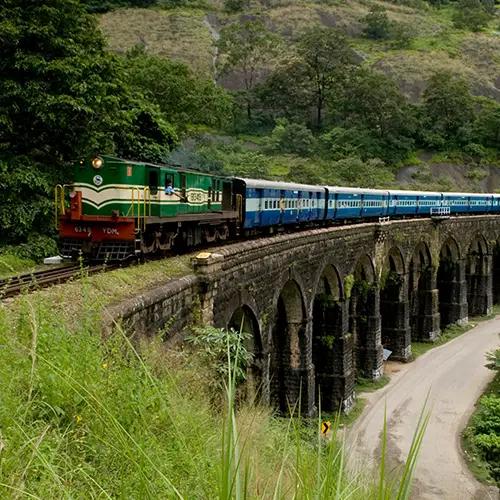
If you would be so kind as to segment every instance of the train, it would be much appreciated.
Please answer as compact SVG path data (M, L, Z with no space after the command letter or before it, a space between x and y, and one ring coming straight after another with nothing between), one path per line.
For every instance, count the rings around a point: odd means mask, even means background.
M182 167L127 160L106 155L98 155L79 161L75 166L72 184L55 186L55 214L59 237L59 249L61 257L74 260L80 258L92 261L119 261L133 258L167 254L173 251L231 239L303 228L405 217L445 217L466 214L500 213L500 194L461 193L371 189L333 186L323 186L215 175Z

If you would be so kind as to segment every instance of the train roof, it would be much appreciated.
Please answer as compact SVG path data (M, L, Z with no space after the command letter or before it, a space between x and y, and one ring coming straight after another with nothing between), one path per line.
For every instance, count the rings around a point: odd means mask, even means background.
M331 192L339 192L353 194L371 194L386 195L388 194L388 190L365 188L344 187L338 186L324 186Z
M200 174L205 176L216 177L225 177L224 175L207 172L197 169L184 167L178 164L152 163L146 161L142 161L130 159L125 159L109 155L97 155L91 158L98 156L104 159L106 162L111 163L116 162L126 164L130 164L147 167L153 167L165 169L169 169L175 171L185 173L183 172L189 173Z
M244 182L247 187L261 189L291 190L297 191L301 191L324 192L324 187L315 185L311 185L295 183L284 182L253 179L237 177L234 177L234 179Z
M406 195L425 196L441 196L441 192L422 191L402 190L389 190L390 195Z
M494 196L494 194L488 193L468 193L448 192L443 192L443 195L448 196L453 196L472 197L485 197Z

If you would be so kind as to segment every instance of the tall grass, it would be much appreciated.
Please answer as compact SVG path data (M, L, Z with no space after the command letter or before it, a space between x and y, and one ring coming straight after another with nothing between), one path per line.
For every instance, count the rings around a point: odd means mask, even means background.
M300 416L300 408L290 408L290 417L287 422L283 438L283 446L280 452L280 468L273 487L269 491L268 498L325 499L336 500L354 498L385 500L405 500L410 497L412 480L420 447L430 415L425 409L426 401L420 415L407 458L400 470L392 474L386 469L387 419L384 414L382 441L382 449L378 473L378 482L367 481L365 476L352 476L345 468L345 442L339 431L340 414L335 418L330 435L326 439L320 431L322 421L320 404L317 421L304 422ZM251 474L251 463L244 454L244 450L248 443L242 440L242 435L238 427L235 409L237 361L231 360L231 349L228 341L227 352L227 360L230 368L226 388L226 414L223 429L221 469L219 496L221 500L250 498L251 491L248 479Z
M214 374L195 351L165 351L160 338L130 340L119 326L104 342L97 329L99 316L97 305L82 305L86 312L76 325L53 314L56 304L40 299L45 294L34 294L18 299L13 306L0 305L0 497L5 498L236 498L359 499L408 498L412 472L426 419L420 425L405 468L393 477L381 468L379 480L353 474L345 469L345 452L337 418L329 440L319 435L321 412L317 420L302 420L298 408L290 408L290 418L278 418L267 408L237 401L235 366L228 346L228 370L223 408L212 396ZM92 296L84 279L81 297L72 300L89 300Z

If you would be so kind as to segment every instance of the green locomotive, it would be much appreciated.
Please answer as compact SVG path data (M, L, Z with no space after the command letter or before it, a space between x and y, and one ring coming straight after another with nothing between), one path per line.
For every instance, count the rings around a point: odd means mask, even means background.
M119 260L138 255L160 254L174 247L192 246L203 243L226 239L237 231L241 200L233 194L232 181L227 178L170 166L130 161L103 155L80 161L75 168L73 185L56 187L56 214L59 224L60 250L62 257L71 258L80 255L96 260ZM69 188L69 208L65 202L66 188Z

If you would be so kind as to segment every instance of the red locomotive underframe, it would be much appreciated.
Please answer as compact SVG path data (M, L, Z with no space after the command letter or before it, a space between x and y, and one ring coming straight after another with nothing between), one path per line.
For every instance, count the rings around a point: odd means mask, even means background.
M135 237L135 219L131 218L121 217L91 216L82 216L78 219L72 219L70 216L66 215L60 218L59 231L60 237L65 238L79 239L97 242L112 240L115 241L134 241Z

